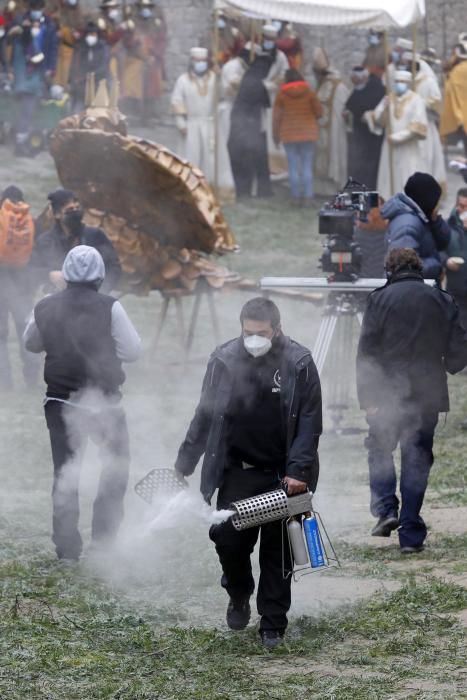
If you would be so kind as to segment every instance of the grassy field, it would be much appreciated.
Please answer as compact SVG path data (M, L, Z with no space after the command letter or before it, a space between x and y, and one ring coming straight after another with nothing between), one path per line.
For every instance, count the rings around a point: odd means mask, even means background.
M11 353L15 360L16 392L3 395L0 407L0 700L308 700L423 700L467 698L467 495L464 455L467 440L459 425L467 416L467 375L451 378L452 411L437 431L436 457L424 510L430 529L427 549L416 558L402 559L395 540L378 541L368 536L371 526L364 435L323 437L321 453L322 471L317 501L341 560L342 568L305 577L294 586L294 601L286 644L274 653L264 652L257 643L256 618L244 633L230 633L224 621L227 600L219 585L219 566L207 536L207 527L197 492L197 475L192 478L189 499L177 508L163 512L163 525L151 530L152 513L130 489L126 505L126 518L116 550L103 557L89 549L91 507L99 467L92 448L83 466L81 516L85 552L81 563L64 569L56 562L50 540L51 462L41 403L43 389L26 394L21 385L15 338L11 338ZM131 488L151 467L171 465L197 400L205 363L214 343L207 310L204 306L190 363L182 363L172 311L167 331L155 351L152 344L161 303L158 294L143 298L125 297L123 302L143 337L146 353L140 364L129 368L125 399L132 440ZM290 210L283 194L276 200L231 208L226 212L243 251L227 263L252 280L267 274L316 274L320 246L314 210ZM21 182L37 212L55 181L52 163L43 155L27 167L23 162L7 167L3 148L0 152L2 180ZM305 301L279 299L286 332L312 347L319 323L321 308ZM238 313L247 294L227 291L216 298L223 340L238 333ZM346 420L363 428L365 424L355 405ZM325 397L335 377L327 377Z

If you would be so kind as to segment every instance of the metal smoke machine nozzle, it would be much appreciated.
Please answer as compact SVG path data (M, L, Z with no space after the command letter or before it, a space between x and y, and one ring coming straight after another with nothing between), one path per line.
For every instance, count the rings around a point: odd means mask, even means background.
M236 512L231 518L232 526L239 531L280 520L285 521L286 527L283 531L283 574L285 579L291 575L310 573L318 569L333 566L340 566L336 553L320 516L312 507L312 493L308 491L294 496L288 496L282 488L235 502L229 507ZM292 571L286 570L284 552L284 530L287 534L288 545L293 565Z

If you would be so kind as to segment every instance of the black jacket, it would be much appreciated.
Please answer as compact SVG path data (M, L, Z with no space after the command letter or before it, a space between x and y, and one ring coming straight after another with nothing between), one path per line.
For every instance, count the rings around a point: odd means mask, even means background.
M37 237L30 262L30 268L36 284L46 283L50 272L54 270L61 270L67 253L76 245L86 245L94 247L102 256L105 266L106 275L101 291L106 292L116 288L121 275L121 267L117 253L111 241L101 229L84 225L79 236L75 238L68 237L57 222L53 227Z
M462 370L467 364L467 334L460 322L458 308L451 296L436 287L431 287L424 283L422 276L416 273L400 272L388 284L369 295L363 321L357 356L357 385L360 404L362 409L388 407L397 408L410 404L427 411L444 412L449 410L449 401L446 372L453 374Z
M201 398L185 439L180 448L175 467L185 477L193 473L200 458L204 454L200 490L209 503L214 492L222 483L227 451L226 438L227 429L225 417L230 402L235 376L236 359L244 350L242 338L237 338L216 349L209 362L203 384ZM322 427L322 409L320 380L309 350L289 338L284 337L281 365L281 403L286 437L286 464L284 470L285 475L307 482L310 489L315 490L319 474L318 445Z

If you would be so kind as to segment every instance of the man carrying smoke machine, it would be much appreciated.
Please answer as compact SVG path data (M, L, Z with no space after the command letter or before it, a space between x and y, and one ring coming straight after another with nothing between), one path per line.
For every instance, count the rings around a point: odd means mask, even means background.
M424 283L422 262L414 250L409 248L395 248L390 251L386 261L387 285L369 295L363 320L357 358L357 383L360 406L366 411L369 430L367 441L372 513L378 520L371 535L387 537L397 528L402 555L422 551L427 530L420 513L433 459L433 441L439 413L450 410L446 372L453 374L462 370L467 364L467 334L460 322L458 307L448 293ZM400 480L401 506L400 515L393 453L399 443L401 452L401 473Z
M44 377L47 387L44 409L51 444L54 469L53 504L53 539L59 560L79 560L83 543L78 529L79 511L79 474L82 455L87 439L91 438L99 447L99 455L103 464L92 520L92 540L102 546L112 543L123 516L123 501L127 486L130 459L128 433L125 414L119 404L121 397L120 389L125 379L121 363L135 361L142 351L140 338L120 303L112 297L99 293L105 274L104 262L99 252L92 247L81 245L72 249L66 257L62 271L67 286L65 290L45 297L36 306L24 334L25 347L35 353L46 351Z
M209 362L203 385L201 398L185 439L180 448L175 468L179 475L188 476L193 473L200 458L204 454L200 489L206 501L210 503L214 490L218 489L217 509L227 509L232 502L277 489L282 481L290 496L316 487L319 472L318 449L319 437L322 431L322 411L320 382L310 351L282 334L279 309L272 301L264 298L254 298L245 304L240 315L241 335L216 349ZM223 571L221 583L230 597L227 612L227 623L231 629L240 630L246 627L250 618L250 599L255 587L250 558L261 530L261 538L259 555L260 575L257 593L257 608L261 619L259 628L262 644L270 649L281 643L287 624L287 614L291 601L291 576L283 577L283 523L279 521L238 532L228 521L210 528L210 537L215 544ZM286 572L291 570L288 549L284 552Z

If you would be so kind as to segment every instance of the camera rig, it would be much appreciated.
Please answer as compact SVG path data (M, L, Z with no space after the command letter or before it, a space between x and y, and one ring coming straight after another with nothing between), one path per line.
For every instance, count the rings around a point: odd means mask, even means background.
M379 196L377 192L368 190L365 186L349 178L343 189L337 193L332 201L325 204L319 213L319 234L327 236L320 262L323 272L330 274L329 281L353 281L357 279L361 268L362 256L360 248L354 239L355 223L357 219L363 222L368 221L368 213L373 208L378 207Z

